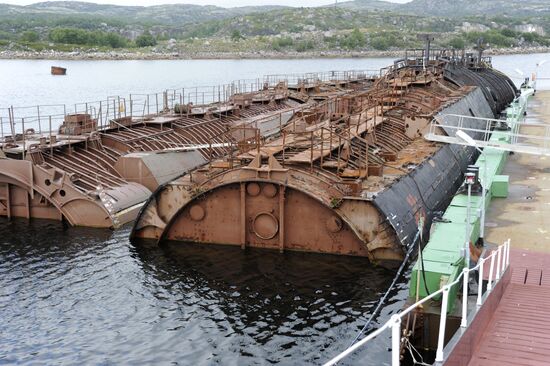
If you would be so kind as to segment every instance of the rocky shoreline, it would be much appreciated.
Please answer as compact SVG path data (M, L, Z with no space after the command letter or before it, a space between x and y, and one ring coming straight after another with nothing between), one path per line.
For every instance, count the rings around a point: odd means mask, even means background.
M132 51L127 50L102 52L98 51L80 51L64 52L51 50L43 51L26 51L2 50L0 53L0 59L25 59L48 60L174 60L197 59L297 59L320 58L355 58L378 57L401 57L405 50L378 51L360 51L356 52L336 51L281 52L269 52L265 51L247 52L233 52L231 53L210 51L206 52L195 52L191 53L183 52L154 51L150 52ZM516 47L518 48L494 49L489 49L485 51L485 55L510 55L517 54L550 53L550 47L530 47L524 48Z

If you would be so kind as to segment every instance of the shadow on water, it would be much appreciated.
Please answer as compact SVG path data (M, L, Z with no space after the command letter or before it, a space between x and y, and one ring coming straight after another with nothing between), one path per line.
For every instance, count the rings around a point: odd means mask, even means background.
M117 363L168 363L201 365L220 364L320 364L345 348L365 321L363 315L369 313L392 280L393 273L370 264L367 259L303 253L293 253L188 244L168 244L161 247L128 243L129 228L113 231L75 228L63 229L59 223L16 221L0 222L0 333L9 335L0 344L0 362ZM361 359L382 365L390 358L385 341L350 359L349 364ZM380 317L381 322L401 306L406 290L402 282Z

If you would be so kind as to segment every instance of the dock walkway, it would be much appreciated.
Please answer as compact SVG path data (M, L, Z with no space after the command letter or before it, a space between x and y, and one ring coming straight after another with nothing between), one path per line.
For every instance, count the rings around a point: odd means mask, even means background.
M502 298L481 338L482 340L476 348L469 364L471 366L514 365L548 365L550 361L550 300L550 254L536 252L520 249L511 250L511 278Z
M550 213L550 160L543 156L517 154L510 157L503 172L511 177L510 195L506 200L495 200L488 212L488 242L498 242L504 238L510 238L513 246L510 255L511 277L502 297L481 337L468 365L550 365L550 236L548 232ZM535 96L526 122L545 123L550 124L550 91L541 91ZM530 132L528 126L523 132Z
M510 184L506 200L492 199L487 211L485 226L487 243L500 243L510 239L511 245L509 267L499 284L488 295L487 299L475 314L468 327L456 333L456 338L448 344L449 352L442 364L446 366L539 365L550 365L550 229L550 160L548 156L517 153L509 156L500 174L509 177ZM547 147L542 140L531 136L542 136L548 128L538 129L534 126L550 126L550 91L538 91L531 101L527 116L519 131L523 136L518 143L533 147ZM487 281L489 271L484 271L483 275Z

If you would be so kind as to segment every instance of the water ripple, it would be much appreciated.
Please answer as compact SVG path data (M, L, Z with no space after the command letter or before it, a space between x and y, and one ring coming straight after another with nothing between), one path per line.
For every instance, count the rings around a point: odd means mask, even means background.
M280 254L272 252L189 245L172 245L161 248L133 245L128 242L128 227L114 232L86 229L63 229L60 224L36 221L16 221L0 223L0 363L61 364L169 364L192 365L233 364L261 365L278 364L288 365L319 364L345 347L364 323L363 315L372 309L393 278L390 272L369 265L364 259L291 253ZM350 363L367 359L382 364L390 356L382 343L350 359ZM396 290L380 319L385 320L400 307L407 288L402 286Z

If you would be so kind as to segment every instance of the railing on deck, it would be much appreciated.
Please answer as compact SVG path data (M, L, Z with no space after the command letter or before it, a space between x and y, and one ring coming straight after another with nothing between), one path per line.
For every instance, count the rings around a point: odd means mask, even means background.
M472 136L479 148L489 147L500 150L539 155L550 156L550 125L547 124L519 122L507 124L510 121L451 114L446 114L432 120L429 127L429 132L424 136L426 140L456 144L467 145L469 144L456 136L456 132L460 130L465 132ZM505 134L505 140L501 140L493 138L493 133L498 131L499 123L503 126ZM528 128L531 132L523 132L519 130L523 128ZM443 129L446 135L439 131Z
M241 126L233 127L223 132L209 138L208 144L203 147L208 148L208 158L210 167L214 167L228 169L232 169L235 163L234 154L238 154L248 152L255 149L258 154L261 141L260 132L257 128L245 126ZM218 161L219 157L224 157L223 161Z
M0 138L33 132L41 134L50 134L62 124L67 114L90 114L91 118L97 121L97 129L109 128L111 120L125 117L144 118L157 115L168 110L173 110L176 104L184 105L191 104L195 106L219 103L228 103L234 95L261 91L283 83L287 86L300 81L358 81L373 77L379 73L371 70L351 70L314 73L281 75L269 75L262 78L247 80L239 80L226 84L214 86L199 86L190 88L168 89L158 93L131 93L127 97L115 96L110 96L103 100L79 103L69 106L64 104L48 105L40 105L28 107L0 107Z
M298 113L303 113L313 107L310 105L301 105L303 106L279 111L263 117L255 118L241 125L235 126L222 133L214 135L208 138L208 144L210 147L210 151L221 144L229 149L230 154L229 159L233 158L232 153L237 150L241 153L247 152L246 147L250 150L259 150L263 139L283 132L287 122L282 116L289 115L294 116ZM316 110L324 110L326 114L332 109L333 99L329 99L315 106ZM220 155L210 153L208 162L212 165L215 159L219 159ZM250 139L250 131L255 131L253 135L254 144L246 143L241 143ZM239 133L234 133L237 131L246 132L239 141ZM294 118L292 129L296 129L296 121Z
M346 82L362 80L370 78L377 78L379 75L379 70L349 70L347 71L336 71L320 72L300 74L295 73L287 74L276 74L264 76L264 84L272 87L277 85L278 83L283 82L290 86L297 86L301 84L306 85L312 85L321 82Z
M289 159L285 153L293 148L308 150L310 154L307 162L310 166L310 170L313 171L315 162L319 160L319 165L320 169L324 170L323 162L326 160L336 159L336 174L339 175L344 169L344 162L351 169L361 172L362 176L366 175L369 163L369 146L367 141L357 135L352 135L352 130L358 127L349 124L344 130L337 132L335 128L323 127L314 130L306 131L283 131L281 165L286 166L293 159ZM344 158L344 149L346 146L349 150L349 155ZM291 143L286 143L289 136L294 136Z
M393 315L385 324L323 365L328 366L334 365L360 348L381 334L387 329L391 329L391 365L396 366L400 365L401 350L401 324L404 317L428 301L442 294L441 313L438 337L438 342L435 362L442 362L444 359L444 340L446 328L448 301L450 291L454 286L458 286L462 283L463 290L462 301L462 310L461 327L467 327L468 291L468 285L470 273L478 270L478 284L476 305L480 308L492 291L493 287L499 282L505 272L509 268L510 256L510 238L505 243L501 245L488 256L479 260L478 264L474 267L469 269L465 268L455 281L446 285L440 289L398 313ZM484 297L482 292L485 262L490 261L487 288Z
M314 106L306 105L271 114L248 122L240 126L257 129L260 139L259 143L263 145L265 139L274 135L279 135L279 139L271 139L267 144L274 149L274 154L284 167L290 164L298 164L308 165L312 172L316 166L321 170L333 172L341 178L350 178L367 177L371 163L377 166L383 164L383 160L371 152L371 147L368 141L361 137L362 129L361 115L368 112L363 107L376 108L377 104L365 103L360 96L360 103L352 104L347 98L333 97ZM233 146L233 135L229 133L224 133L210 137L207 143L217 147L221 143L227 146ZM361 105L361 112L355 114L359 116L357 123L350 123L349 116L357 105ZM210 154L210 162L211 166L215 159L219 159L219 155ZM328 117L331 113L335 113L330 124L326 123ZM295 116L291 120L283 119L283 115ZM335 163L328 167L324 167L327 160ZM293 158L295 154L303 154L299 159ZM317 118L317 114L324 114L325 118ZM279 141L279 150L274 144ZM348 184L339 180L337 184ZM308 121L308 117L313 117L312 121ZM259 148L255 145L251 150Z

